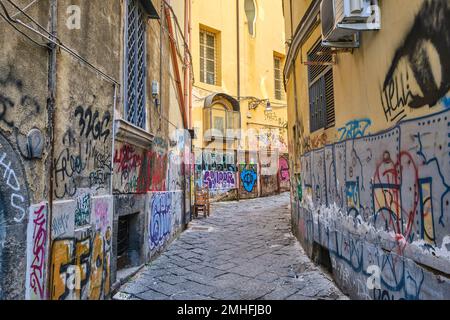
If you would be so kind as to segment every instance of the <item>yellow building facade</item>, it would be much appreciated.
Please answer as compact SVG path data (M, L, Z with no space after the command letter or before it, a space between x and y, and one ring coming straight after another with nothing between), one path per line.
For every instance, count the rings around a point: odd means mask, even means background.
M193 126L195 131L194 150L196 158L196 185L210 188L210 193L219 198L245 198L262 196L276 193L289 188L287 152L287 110L282 74L285 56L284 20L281 1L267 0L214 0L210 1L192 0L192 52L195 81L192 94L193 116Z
M284 73L287 93L289 149L292 184L291 188L293 229L309 254L328 265L341 288L353 297L363 299L441 299L450 297L449 260L450 218L450 32L449 26L450 2L437 0L387 1L355 1L283 0L288 47ZM339 5L357 6L367 4L371 20L360 30L349 21L341 20ZM336 22L346 25L347 29L336 28ZM343 38L343 32L354 34ZM357 15L365 15L362 9Z

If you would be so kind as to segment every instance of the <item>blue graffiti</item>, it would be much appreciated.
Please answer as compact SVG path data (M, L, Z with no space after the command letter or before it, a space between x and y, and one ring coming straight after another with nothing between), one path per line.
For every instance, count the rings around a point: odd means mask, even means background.
M441 100L444 107L444 108L448 109L446 108L450 108L450 96L447 96L445 97Z
M151 205L151 215L149 227L150 247L152 249L157 248L163 245L168 236L170 236L172 229L172 212L171 208L172 204L172 193L157 193L152 196Z
M438 159L435 157L428 159L425 154L423 150L423 146L420 133L416 135L413 137L417 138L419 145L419 150L417 151L417 155L421 157L424 161L424 165L429 165L434 164L436 167L439 176L442 182L446 189L446 190L441 196L441 213L439 219L439 224L445 227L444 220L444 200L446 196L450 193L450 186L446 181L440 165Z
M359 138L360 137L364 137L366 134L367 129L371 126L372 123L370 119L356 119L358 120L353 120L348 122L344 127L338 129L338 132L340 135L339 141L343 141L343 140Z
M257 174L254 168L252 167L249 169L243 169L240 175L243 186L246 191L250 193L252 192L257 181Z

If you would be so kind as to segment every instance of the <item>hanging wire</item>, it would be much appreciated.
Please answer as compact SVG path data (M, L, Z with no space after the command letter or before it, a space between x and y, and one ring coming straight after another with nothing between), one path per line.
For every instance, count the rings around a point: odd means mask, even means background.
M22 9L22 11L26 11L27 10L37 2L39 0L34 0L32 1ZM10 17L14 18L20 14L21 12L19 11L17 12Z
M51 48L46 44L40 43L37 41L33 39L28 35L22 31L17 28L6 16L1 13L0 12L0 16L12 27L18 32L24 36L29 40L35 44L41 47L48 49ZM2 5L1 2L0 5Z
M5 0L8 2L15 8L31 21L36 24L37 27L42 30L45 34L23 22L21 20L12 18L8 12L2 0L0 0L0 4L6 16L7 20L13 23L18 24L42 37L46 40L62 49L84 63L95 71L107 80L113 83L118 86L120 86L117 80L108 75L88 61L72 49L63 44L61 40L57 37L49 32L41 25L34 19L25 12L12 1L10 0ZM27 36L27 38L34 42L34 43L38 44L36 41ZM13 27L22 34L24 33ZM6 17L2 15L4 19Z

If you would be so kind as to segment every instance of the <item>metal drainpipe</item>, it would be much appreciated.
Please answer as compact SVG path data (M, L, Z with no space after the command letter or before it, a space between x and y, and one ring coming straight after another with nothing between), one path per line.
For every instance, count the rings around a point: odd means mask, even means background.
M160 61L159 66L160 64L159 75L160 91L159 104L157 105L156 106L159 117L158 130L162 129L161 128L162 112L162 104L163 96L162 92L163 88L163 61L162 57L163 47L163 33L164 23L165 19L163 18L164 16L164 5L163 1L161 1L161 5L160 20L161 24L160 25L160 49L159 47L160 55Z
M55 111L57 71L57 52L56 45L50 42L48 77L48 98L47 102L48 126L47 134L50 141L50 160L47 167L49 178L48 225L48 240L47 257L50 257L50 249L52 241L52 222L53 206L54 184L54 170L53 165L55 141L54 138ZM55 40L57 36L57 0L51 0L50 5L50 31L52 35L52 40ZM47 271L47 277L46 281L47 285L47 298L50 299L51 286L50 283L51 264L48 260Z
M236 0L236 16L237 16L236 20L237 40L237 93L238 101L240 101L241 90L240 85L240 29L239 31L240 25L240 15L239 0Z
M190 172L189 179L189 188L190 192L189 197L190 201L190 212L189 223L192 218L193 205L192 200L192 195L194 191L192 189L192 180L195 180L195 160L193 164L190 162L195 158L193 150L193 140L191 137L190 141L189 174ZM190 69L189 80L189 119L190 129L193 130L192 102L192 90L193 82L190 74L195 70ZM189 0L188 17L188 47L190 52L192 52L191 47L192 49L192 43L191 34L192 28L191 22L192 16L192 0ZM193 66L193 61L189 60L191 69ZM194 165L194 170L192 170L193 165Z
M185 111L188 116L187 122L187 126L186 130L191 128L191 120L189 116L190 112L188 100L189 98L189 82L190 68L188 62L189 61L187 53L188 51L186 47L188 41L189 33L189 20L188 16L189 6L189 1L191 0L185 0L184 15L184 35L186 43L185 42L184 57L184 65L185 63L184 72L184 95L185 107Z
M298 137L294 137L294 142L299 138L300 134L300 128L298 127L299 121L298 108L297 87L296 67L295 58L293 61L293 66L294 86L294 91L295 113L295 125L297 129L297 135ZM294 37L293 16L292 4L293 0L290 0L290 20L291 34L292 40ZM296 161L295 159L297 155L297 152L300 152L300 150L297 150L297 143L294 143L294 168L292 170L295 174L296 165Z
M184 109L187 116L187 128L184 128L183 135L186 136L186 132L190 127L189 110L188 95L189 79L190 69L188 65L188 61L186 43L184 43L184 88L183 86L184 94ZM188 222L186 217L187 215L188 206L186 205L187 195L187 179L189 171L185 162L186 159L184 150L182 155L183 159L182 163L183 167L182 169L183 175L183 205L184 209L183 216L185 227L187 229ZM189 0L184 0L184 36L185 42L187 42L188 32L188 12Z

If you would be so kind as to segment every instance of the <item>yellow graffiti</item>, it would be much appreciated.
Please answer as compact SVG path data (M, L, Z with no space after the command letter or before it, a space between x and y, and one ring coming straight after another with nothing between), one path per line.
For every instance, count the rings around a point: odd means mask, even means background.
M86 240L81 241L76 244L76 265L80 273L79 275L79 279L77 279L77 284L75 292L75 299L82 299L82 291L87 281L87 277L89 270L88 271L89 266L90 248L90 243L89 239L84 239Z
M54 242L52 252L51 275L51 279L52 283L51 288L51 300L58 300L66 298L67 294L66 275L66 271L67 267L71 264L73 252L73 242L70 240L59 240Z
M93 250L91 258L91 270L90 281L89 300L99 300L101 296L103 275L104 260L103 241L102 237L100 233L96 233L93 243Z

